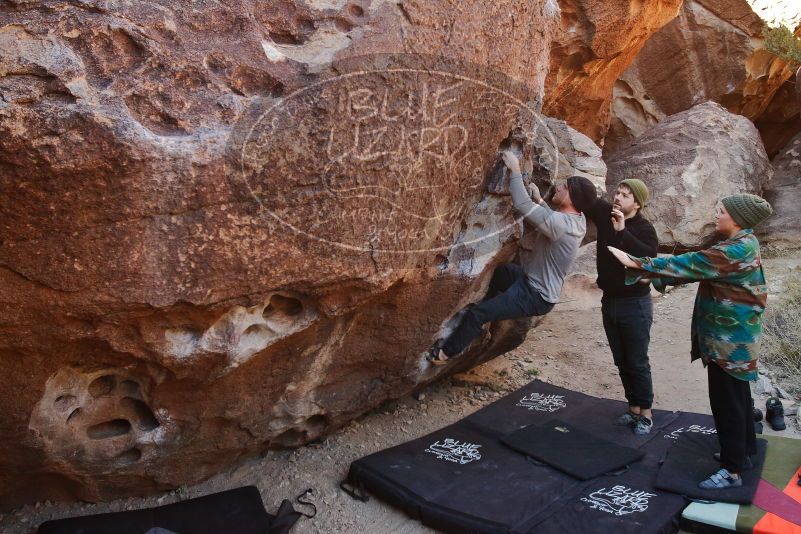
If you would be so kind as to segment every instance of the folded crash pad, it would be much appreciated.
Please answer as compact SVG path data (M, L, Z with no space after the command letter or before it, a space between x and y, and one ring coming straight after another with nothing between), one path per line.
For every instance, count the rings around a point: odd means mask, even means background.
M642 458L644 453L638 449L616 444L558 419L554 419L540 425L529 425L501 438L501 442L524 454L581 480L586 480L626 467Z

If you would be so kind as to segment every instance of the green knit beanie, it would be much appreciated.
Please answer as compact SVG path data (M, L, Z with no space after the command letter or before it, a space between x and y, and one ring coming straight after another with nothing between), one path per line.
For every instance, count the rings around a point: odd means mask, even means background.
M619 185L625 185L630 189L637 203L643 208L646 206L649 198L649 192L645 183L638 179L631 178L621 181Z
M752 228L770 216L774 212L769 202L758 196L750 194L739 194L723 198L721 202L734 221L743 229Z

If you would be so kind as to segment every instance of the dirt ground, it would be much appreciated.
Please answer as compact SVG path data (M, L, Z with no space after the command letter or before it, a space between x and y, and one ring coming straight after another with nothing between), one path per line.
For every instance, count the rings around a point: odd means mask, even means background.
M314 488L313 500L319 509L316 517L299 521L292 533L424 533L435 532L372 497L368 503L356 502L338 488L351 462L365 455L421 436L452 423L527 383L534 378L595 396L623 399L622 388L607 345L600 317L600 293L592 292L559 304L517 349L470 372L431 386L415 395L390 403L359 419L322 441L291 451L272 451L215 476L202 483L146 498L125 499L101 504L44 502L0 515L0 533L33 533L37 525L49 519L155 506L246 485L256 485L260 491L268 511L275 511L283 498L292 499L308 488ZM692 284L655 299L655 314L650 352L655 393L655 408L709 413L706 374L700 362L690 364L689 328L696 287ZM765 263L771 287L780 288L782 277L792 269L801 269L801 260L770 260ZM788 429L777 434L800 437L796 417L788 417ZM757 405L764 407L766 396L756 396ZM792 411L793 401L783 402ZM774 433L766 425L765 433Z

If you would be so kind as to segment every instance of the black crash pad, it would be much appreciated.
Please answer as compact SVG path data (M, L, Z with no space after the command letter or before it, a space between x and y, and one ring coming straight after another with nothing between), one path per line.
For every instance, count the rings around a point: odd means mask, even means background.
M681 495L656 489L654 485L660 462L681 434L708 431L713 425L711 416L656 410L653 431L645 436L634 435L629 428L614 425L614 421L628 408L625 402L598 398L571 391L538 381L533 382L458 422L428 435L354 461L350 466L348 482L403 510L411 517L444 532L524 534L580 532L649 533L676 532L679 516L687 501ZM502 443L502 438L528 425L541 425L555 418L614 444L639 450L644 456L620 476L603 475L584 482L546 465L537 465Z
M164 534L171 532L179 534L216 534L223 533L252 534L287 534L302 514L295 511L289 501L284 500L275 516L265 511L259 491L255 486L248 486L153 508L54 520L43 523L38 530L38 534L145 534L149 532Z

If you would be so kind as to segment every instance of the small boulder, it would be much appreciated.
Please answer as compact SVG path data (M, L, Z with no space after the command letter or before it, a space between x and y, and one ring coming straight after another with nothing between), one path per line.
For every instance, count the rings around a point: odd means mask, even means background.
M739 193L761 194L763 188L770 180L773 172L758 132L752 123L744 117L730 113L716 103L707 102L671 116L644 133L626 148L616 153L608 163L607 186L628 178L639 178L647 184L651 193L651 200L644 213L653 222L658 234L660 245L664 248L695 249L709 245L715 238L715 212L717 201L726 196Z

